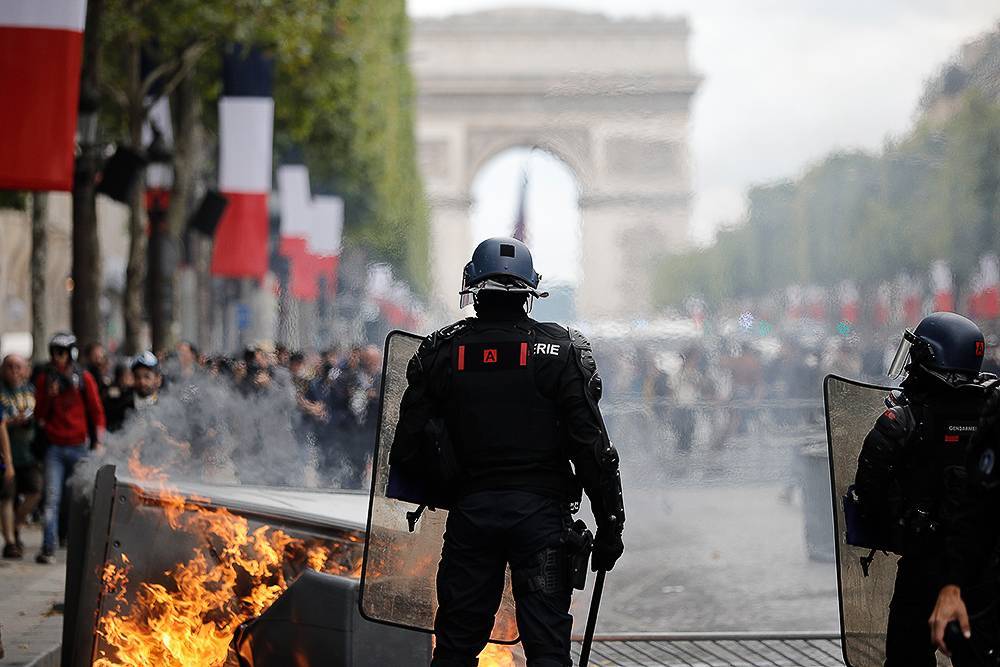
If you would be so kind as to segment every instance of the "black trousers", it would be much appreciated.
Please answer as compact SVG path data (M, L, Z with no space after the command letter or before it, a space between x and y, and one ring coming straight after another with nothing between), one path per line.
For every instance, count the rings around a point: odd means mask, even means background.
M928 621L933 611L938 594L941 570L937 560L906 556L899 560L893 596L891 601L887 629L885 667L933 667L937 665L934 646L931 641Z
M501 490L475 493L464 498L449 514L437 579L438 609L435 621L436 644L432 666L476 666L478 655L488 642L503 592L506 564L510 563L518 629L529 667L562 667L570 665L570 639L573 617L568 613L571 596L564 541L569 518L561 502L554 499L525 491Z

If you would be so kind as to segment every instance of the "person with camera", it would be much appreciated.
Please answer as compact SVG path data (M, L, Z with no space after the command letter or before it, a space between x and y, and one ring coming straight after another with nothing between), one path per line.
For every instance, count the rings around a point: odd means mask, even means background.
M35 561L44 565L55 562L55 550L58 543L59 510L65 483L71 477L76 464L88 454L89 449L101 449L106 427L105 413L100 397L98 384L92 374L79 366L76 337L69 333L58 333L52 339L49 346L50 361L36 378L35 391L35 414L40 428L39 436L44 437L48 446L45 455L45 473L44 534L42 548Z

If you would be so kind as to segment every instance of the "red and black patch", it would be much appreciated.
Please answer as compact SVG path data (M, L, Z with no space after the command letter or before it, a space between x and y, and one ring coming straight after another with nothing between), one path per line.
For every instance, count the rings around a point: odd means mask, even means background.
M511 341L496 343L471 343L458 345L455 365L456 371L469 372L478 372L502 370L510 370L527 367L530 353L529 343Z
M985 341L975 341L975 354L978 358L984 356L985 352Z

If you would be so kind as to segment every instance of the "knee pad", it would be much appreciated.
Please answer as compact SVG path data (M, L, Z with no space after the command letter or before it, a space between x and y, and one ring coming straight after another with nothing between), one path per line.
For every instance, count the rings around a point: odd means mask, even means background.
M569 587L569 572L566 551L561 547L549 547L538 552L531 557L526 565L516 568L512 568L512 585L516 594L533 593L540 592L547 595L556 595L566 592Z

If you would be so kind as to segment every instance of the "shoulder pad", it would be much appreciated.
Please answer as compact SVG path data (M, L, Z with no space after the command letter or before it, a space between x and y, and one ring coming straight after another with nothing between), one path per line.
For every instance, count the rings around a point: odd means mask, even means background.
M573 350L572 354L576 358L577 363L587 379L586 388L595 401L599 401L603 393L603 383L599 373L590 342L579 330L572 328L567 329Z
M910 407L907 405L896 405L887 409L880 415L875 424L875 429L888 437L901 440L907 438L912 432L915 427L915 420Z
M437 348L440 344L455 337L468 328L468 320L460 320L436 331L424 338L417 353L424 354L432 351Z
M548 322L534 322L535 331L543 336L558 340L568 340L570 336L567 328L556 323Z
M468 327L468 319L463 319L445 327L437 331L431 335L431 338L442 341L451 339L460 333Z
M580 349L592 350L592 347L589 341L582 332L577 329L570 327L567 331L574 346Z
M434 332L423 339L418 349L410 361L409 369L414 370L422 368L428 357L436 353L437 349L445 342L453 338L467 328L467 320L461 320Z
M593 355L592 347L589 341L581 331L569 327L568 332L572 345L577 352L582 366L587 369L596 372L596 362Z

